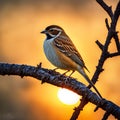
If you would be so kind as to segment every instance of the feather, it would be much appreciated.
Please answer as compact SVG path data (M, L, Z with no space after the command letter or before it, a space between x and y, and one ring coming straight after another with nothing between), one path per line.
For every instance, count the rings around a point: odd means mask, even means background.
M85 65L85 64L81 56L76 48L70 38L66 35L61 35L59 36L55 39L53 43L57 48L57 50L58 48L60 52L61 52L71 59L76 63L80 65L80 66L84 68L89 72L89 71Z

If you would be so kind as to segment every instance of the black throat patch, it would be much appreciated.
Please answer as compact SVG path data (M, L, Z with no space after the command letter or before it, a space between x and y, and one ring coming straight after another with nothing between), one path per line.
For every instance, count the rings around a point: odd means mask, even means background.
M46 40L48 40L54 37L49 34L46 34L47 38Z

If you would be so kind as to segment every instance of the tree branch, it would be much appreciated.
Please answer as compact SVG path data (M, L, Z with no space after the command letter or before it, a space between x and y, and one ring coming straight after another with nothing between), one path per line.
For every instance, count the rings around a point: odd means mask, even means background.
M87 88L86 87L85 85L80 82L79 83L76 79L69 77L68 79L68 76L61 75L61 74L53 70L49 70L44 68L39 67L35 67L26 65L10 64L4 63L0 63L0 75L17 75L22 77L26 76L30 76L35 78L39 80L41 80L42 83L45 83L46 82L59 87L66 88L73 91L74 92L75 92L80 95L86 95L88 100L92 102L92 101L96 100L95 104L98 104L100 100L100 99L97 95Z
M109 7L103 0L96 0L99 4L107 13L110 17L112 20L113 15L112 8L112 6Z
M26 65L10 64L4 63L0 63L0 75L17 75L22 77L26 76L30 76L39 80L41 80L47 83L49 83L56 86L66 88L73 91L78 94L86 97L86 101L87 100L95 105L99 105L99 107L106 111L110 111L112 107L112 109L111 114L115 116L116 118L120 119L120 107L117 106L117 105L110 101L103 99L102 100L94 93L85 86L85 85L73 78L69 78L66 76L61 75L57 72L43 68L30 66ZM67 83L66 81L67 79Z
M105 20L106 26L109 32L109 30L110 29L107 17Z
M70 120L76 120L78 117L80 113L83 109L84 107L88 102L88 99L87 101L86 96L83 96L80 102L79 106L74 109L75 110L72 115Z
M114 52L116 53L109 53L108 56L110 58L115 57L120 55L120 53L118 52Z
M95 84L97 81L100 74L103 70L103 66L105 61L107 58L116 56L120 55L120 45L118 36L116 31L116 27L117 23L120 13L120 0L118 3L115 11L113 15L113 13L111 8L113 7L109 7L103 0L96 0L99 4L107 13L109 15L111 19L111 25L109 26L107 17L105 20L106 26L108 30L108 32L105 42L105 43L103 46L97 39L96 43L98 46L102 51L102 53L99 60L98 64L96 68L96 70L92 78L92 82ZM86 99L85 101L83 97L80 104L80 105L79 105L77 110L75 111L74 112L72 118L75 118L71 120L75 120L79 117L76 115L80 115L76 113L80 113L80 112L83 108L88 102ZM116 43L116 45L118 52L110 54L109 55L108 48L108 47L112 38L114 38ZM89 88L91 88L90 84L88 87ZM81 105L82 103L84 105ZM98 105L97 108L98 110ZM108 111L107 113L109 113ZM74 116L75 115L77 116Z
M117 49L117 50L120 54L120 42L119 41L118 34L117 33L119 32L116 32L113 37L114 37Z
M20 65L14 64L0 63L0 75L17 75L22 77L26 76L30 76L37 79L43 81L40 83L49 83L56 86L69 89L78 94L82 96L81 102L80 104L75 110L70 120L76 120L81 111L88 102L90 102L97 106L98 107L94 110L96 111L99 107L100 108L106 111L104 116L103 119L107 119L108 118L111 113L115 118L120 119L120 107L119 107L115 104L112 102L105 99L102 99L102 100L94 93L89 89L87 89L92 87L90 86L88 86L88 88L83 84L75 79L70 77L69 78L63 75L61 75L57 72L43 68L42 69L40 64L38 67L36 67L25 65ZM114 57L120 55L120 44L118 35L116 31L116 27L118 19L120 15L120 0L118 3L115 12L113 13L112 9L102 0L96 0L106 12L107 12L111 19L111 23L109 26L108 19L105 20L107 29L108 29L108 33L105 42L105 44L103 45L98 41L96 42L99 47L102 51L96 70L92 78L92 82L95 84L97 81L100 74L103 70L103 66L106 59L112 57ZM113 53L109 53L108 51L108 47L112 38L116 39L115 40L116 45L117 49L117 52Z
M111 28L113 29L114 33L113 37L115 40L116 46L119 53L120 53L120 48L119 43L120 45L119 40L117 33L119 32L116 32L116 27L118 19L120 15L120 0L118 3L115 11L112 19L113 22L111 24Z
M96 83L97 80L99 75L102 71L103 69L102 68L105 61L108 57L107 56L108 51L108 47L112 38L113 36L114 38L114 36L116 32L115 33L116 29L116 25L119 17L119 14L116 12L120 12L120 10L117 9L120 9L120 0L117 6L112 19L110 28L109 29L108 34L106 38L105 43L103 46L104 46L103 49L102 53L100 57L100 59L95 72L93 76L92 81L94 83ZM97 3L99 1L99 3L106 11L106 8L110 8L108 7L104 7L102 6L103 2L104 1L100 0L97 0ZM111 12L109 11L111 10L107 10L107 12ZM105 6L106 6L106 5L104 2ZM110 14L112 13L108 13ZM101 1L101 4L100 2Z
M95 41L98 46L101 50L102 51L104 46L98 41L100 40L97 40Z

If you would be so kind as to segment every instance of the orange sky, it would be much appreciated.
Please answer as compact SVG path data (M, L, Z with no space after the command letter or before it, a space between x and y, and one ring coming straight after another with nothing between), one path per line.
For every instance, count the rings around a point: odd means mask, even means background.
M91 78L95 70L101 52L95 43L97 39L103 43L104 43L106 37L107 31L104 20L108 16L98 4L93 0L88 2L87 0L84 2L81 0L77 3L71 3L67 1L62 1L59 5L57 0L56 1L49 2L46 0L46 2L43 1L39 2L27 2L29 1L23 2L24 1L14 3L10 2L9 3L3 2L2 5L0 15L0 25L1 23L0 31L1 35L0 44L0 62L4 62L20 64L27 64L36 66L38 63L42 62L42 66L46 68L52 69L54 68L46 58L43 52L43 43L45 36L39 33L47 26L53 24L59 25L64 28L66 32L70 37L80 52L86 64L90 71L88 74ZM4 109L0 110L1 116L3 120L10 117L23 119L34 120L64 120L69 119L73 111L73 108L77 105L71 106L65 105L58 100L57 93L59 88L48 84L41 85L40 82L33 78L25 77L22 79L18 77L10 77L0 76L0 96L2 96L3 100L0 104ZM120 104L119 100L120 82L119 78L120 70L120 57L116 57L106 61L104 66L105 70L100 76L96 86L105 98L114 102L119 105ZM99 110L95 113L93 111L95 106L89 103L84 109L78 120L88 120L86 119L99 120L102 116L105 111ZM113 5L113 10L118 0L106 0L109 5ZM73 76L79 79L87 85L87 82L76 72ZM115 45L113 39L110 46L110 51L115 51ZM5 104L12 104L12 110ZM120 21L117 27L119 31L120 25ZM111 115L110 120L115 120ZM9 116L5 116L9 113ZM64 71L59 71L62 73Z

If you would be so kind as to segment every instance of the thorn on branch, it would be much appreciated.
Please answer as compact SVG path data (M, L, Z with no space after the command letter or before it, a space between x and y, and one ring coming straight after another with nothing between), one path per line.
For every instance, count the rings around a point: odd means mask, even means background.
M41 80L41 84L45 83L45 81L43 80Z
M105 103L105 99L103 98L99 103L94 110L95 113L101 106L102 105L106 104Z
M97 69L99 69L99 72L103 72L105 70L103 68L99 68L99 66L96 66Z
M105 20L106 26L109 32L109 30L110 29L107 17Z
M99 108L102 106L104 106L106 104L106 100L103 98L99 103L94 110L95 113L98 109Z
M111 106L109 110L105 112L104 116L103 116L102 120L107 120L111 113L112 110L113 112L113 106Z
M13 63L10 67L10 71L12 71L12 69L14 66L14 65ZM10 75L10 72L8 72L8 75ZM21 71L21 70L20 69L20 71ZM21 77L22 79L22 76Z
M94 110L95 113L99 108L100 106L98 104Z
M49 78L49 75L48 77L44 76L41 76L41 84L45 83Z
M23 70L25 66L24 63L22 66L21 64L20 71L20 75L22 79L24 76L24 74Z
M98 46L102 51L104 46L97 40L95 41Z
M41 61L38 65L37 63L37 68L41 68L42 67L42 63Z
M103 116L102 120L107 120L110 115L110 112L105 112L104 116Z

